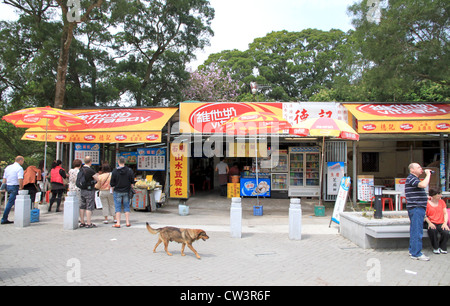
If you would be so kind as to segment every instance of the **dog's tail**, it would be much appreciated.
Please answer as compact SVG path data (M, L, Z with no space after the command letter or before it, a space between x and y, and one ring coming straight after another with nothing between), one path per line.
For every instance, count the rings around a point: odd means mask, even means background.
M146 226L148 231L153 234L158 234L160 230L158 229L154 229L150 226L148 222L146 222Z

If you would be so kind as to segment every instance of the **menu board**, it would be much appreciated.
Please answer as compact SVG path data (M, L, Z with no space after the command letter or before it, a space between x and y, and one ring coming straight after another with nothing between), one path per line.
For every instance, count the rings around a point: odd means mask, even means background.
M344 162L327 162L327 194L330 195L338 195L338 192L340 187L340 183L341 181L344 176L345 168Z
M144 171L165 171L166 159L166 148L146 148L144 149L137 149L138 156L137 165L137 170Z
M372 175L358 175L357 180L358 180L357 184L358 188L358 199L359 201L363 201L370 202L373 196L374 176Z
M75 143L74 150L74 159L78 159L82 161L84 164L84 160L85 156L91 156L92 160L92 165L100 165L100 144L88 143Z

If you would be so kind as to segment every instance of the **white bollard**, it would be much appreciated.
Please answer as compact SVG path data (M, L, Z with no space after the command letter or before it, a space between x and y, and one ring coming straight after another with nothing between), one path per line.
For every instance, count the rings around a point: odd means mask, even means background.
M230 211L230 227L231 237L234 238L241 238L242 234L242 213L241 198L239 197L233 197L232 199Z
M301 240L301 228L302 218L301 203L300 199L296 198L291 198L290 202L289 215L289 239L294 240Z
M31 200L27 190L19 190L19 192L17 196L16 195L15 205L14 212L15 210L14 217L14 225L17 227L26 227L30 226L31 210Z
M64 224L63 226L64 230L74 230L78 228L79 208L77 193L76 191L69 191L66 197L65 196L64 209Z

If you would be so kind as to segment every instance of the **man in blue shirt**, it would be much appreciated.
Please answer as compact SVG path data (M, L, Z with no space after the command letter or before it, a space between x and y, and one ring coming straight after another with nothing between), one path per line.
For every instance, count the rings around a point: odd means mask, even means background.
M405 187L405 192L407 203L407 209L410 220L410 233L409 254L412 259L428 261L429 257L425 256L422 252L423 224L424 221L428 198L425 189L429 185L431 174L431 170L427 169L423 170L419 164L415 163L411 163L408 167L410 172L406 180ZM427 173L425 178L422 182L418 177L424 173L423 172Z
M14 163L5 168L3 180L3 183L6 184L6 189L9 195L9 198L4 211L3 216L1 220L1 224L9 224L14 222L8 220L8 216L12 207L15 203L16 197L18 193L19 189L23 189L23 183L24 171L22 167L25 158L21 156L17 156Z

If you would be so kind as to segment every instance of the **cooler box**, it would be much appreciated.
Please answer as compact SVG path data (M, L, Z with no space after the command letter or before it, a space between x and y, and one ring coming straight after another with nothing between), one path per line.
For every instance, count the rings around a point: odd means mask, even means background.
M257 195L257 191L256 178L241 178L240 181L240 196L256 197ZM261 189L262 193L259 193L259 197L269 197L271 196L271 192L270 188L271 180L268 178L260 178L258 179L259 187L265 187Z

